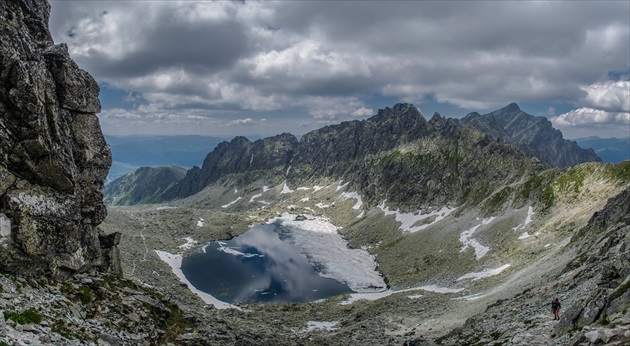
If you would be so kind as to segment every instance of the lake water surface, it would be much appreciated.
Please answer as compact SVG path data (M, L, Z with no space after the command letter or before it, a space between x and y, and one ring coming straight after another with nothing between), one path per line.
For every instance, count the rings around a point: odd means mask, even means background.
M280 239L278 225L274 224L255 225L245 233L228 241L214 242L203 245L199 250L183 259L181 268L188 281L199 290L210 294L220 300L230 303L307 302L342 294L354 292L344 283L320 276L312 265L297 247Z

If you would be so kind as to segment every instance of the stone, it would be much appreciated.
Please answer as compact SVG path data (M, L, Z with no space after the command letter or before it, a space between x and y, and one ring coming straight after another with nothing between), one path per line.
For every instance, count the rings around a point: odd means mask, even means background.
M600 335L598 331L594 330L595 331L590 331L584 334L584 338L585 336L590 342L594 344L600 340Z

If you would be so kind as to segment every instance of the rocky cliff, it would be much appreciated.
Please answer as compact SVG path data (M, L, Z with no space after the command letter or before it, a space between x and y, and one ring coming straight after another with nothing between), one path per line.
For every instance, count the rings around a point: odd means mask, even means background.
M469 124L492 137L503 143L514 143L529 156L535 157L550 167L561 167L574 166L581 163L594 161L602 162L592 149L581 149L576 142L563 139L562 133L558 130L553 128L551 123L546 117L536 117L523 112L516 103L512 103L503 108L485 115L480 115L476 113L472 113L460 120L464 124Z
M111 154L102 134L96 113L100 111L99 88L95 80L72 61L64 44L55 45L48 30L50 5L44 0L12 0L0 2L0 248L0 269L25 274L65 275L97 267L108 267L103 258L112 258L110 249L103 248L115 245L115 239L99 238L98 226L106 216L106 209L102 201L101 189L111 163Z
M286 133L252 142L244 137L236 137L230 142L222 142L211 152L206 157L201 168L195 166L187 172L186 177L177 184L167 190L163 195L163 199L171 199L185 197L193 195L209 185L230 174L243 174L238 183L246 184L264 176L273 181L281 179L293 156L298 144L297 140L293 135Z
M315 130L304 135L298 143L294 136L285 134L252 142L240 136L229 142L223 142L207 156L202 167L189 170L184 178L154 201L188 197L221 180L231 176L230 185L243 186L262 179L265 185L273 186L286 180L287 184L294 187L304 184L343 180L357 190L371 206L387 199L389 204L405 209L449 203L458 205L466 203L475 204L496 187L517 180L540 168L535 161L529 160L517 146L509 143L499 143L475 128L460 125L456 120L444 118L437 113L427 121L414 105L399 104L383 109L368 120L345 122ZM164 184L159 185L151 190L164 190Z

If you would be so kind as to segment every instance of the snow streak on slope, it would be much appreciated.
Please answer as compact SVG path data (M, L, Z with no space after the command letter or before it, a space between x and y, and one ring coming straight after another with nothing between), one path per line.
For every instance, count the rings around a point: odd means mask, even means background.
M443 219L455 210L455 208L450 208L446 206L442 207L441 209L424 214L418 212L414 213L403 213L398 210L394 211L385 206L385 200L378 206L386 215L395 215L395 220L401 223L400 229L405 232L412 233L425 229Z
M256 201L254 200L262 196L262 194L269 190L270 189L266 186L263 186L262 191L261 193L253 195L250 199L249 203Z
M239 196L237 199L227 204L220 206L223 208L227 208L229 207L240 200L241 199L243 198Z
M469 246L473 248L475 252L477 261L478 260L483 257L490 249L490 248L481 244L476 240L471 237L477 229L482 226L491 223L496 217L491 217L489 218L484 218L480 224L469 229L463 232L460 236L460 241L464 245L460 251L463 252L468 249Z
M519 230L525 228L526 225L532 222L532 215L534 214L532 205L531 207L530 205L528 208L528 213L524 222L513 228L513 230ZM519 236L518 239L525 239L531 237L531 235L526 231Z
M385 290L386 285L380 274L376 269L377 265L373 256L363 249L349 249L346 242L339 234L337 227L324 218L320 217L311 217L307 220L301 221L295 221L295 215L285 213L281 216L268 221L279 225L280 238L298 247L311 263L317 268L320 275L344 282L353 290L357 292L372 292Z
M502 266L497 268L491 269L484 269L484 270L480 272L476 272L468 273L458 278L456 281L459 281L467 279L472 279L472 281L474 281L499 274L506 269L511 266L510 264L506 264Z
M344 192L340 195L344 198L349 199L354 199L357 201L355 205L351 208L353 209L358 210L363 206L363 203L360 195L356 192Z

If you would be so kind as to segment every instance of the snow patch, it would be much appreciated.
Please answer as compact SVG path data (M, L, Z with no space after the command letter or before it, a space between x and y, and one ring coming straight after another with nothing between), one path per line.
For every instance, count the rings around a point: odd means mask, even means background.
M156 210L163 210L176 209L179 207L173 206L159 206L161 207L157 207Z
M291 190L286 183L285 181L283 188L281 192L281 194L286 194L295 192L293 191L295 190Z
M525 232L521 234L518 238L520 240L526 239L532 236L527 232Z
M459 281L467 279L472 279L472 281L474 281L499 274L506 269L511 266L510 264L506 264L502 266L497 268L491 269L484 269L484 270L480 272L476 272L468 273L458 278L456 281Z
M403 293L411 291L415 291L420 288L409 288L407 289L397 290L393 290L389 289L381 292L365 293L356 293L350 294L349 298L341 302L340 305L348 305L361 300L375 301L376 300L387 297L393 294L399 293Z
M354 199L357 201L355 205L352 208L352 209L359 210L363 205L362 199L360 195L356 192L344 192L340 195L344 198L349 199Z
M455 210L457 208L450 208L447 206L442 207L441 209L424 214L419 212L411 213L404 213L397 210L393 211L386 207L385 206L385 200L378 206L386 215L395 215L396 221L401 223L400 228L403 232L413 233L425 229L434 224L442 220ZM432 217L436 218L432 222L428 219ZM421 223L420 226L416 224Z
M188 280L183 273L181 269L182 261L182 254L173 254L163 251L158 250L154 250L161 260L168 264L171 268L174 274L178 277L181 282L185 283L190 290L194 293L198 295L204 302L213 306L218 309L223 309L234 308L240 310L240 308L236 306L219 300L207 293L201 291L194 287Z
M411 295L407 297L410 299L417 299L422 297L425 295L419 294L415 295Z
M350 182L348 182L342 185L343 181L344 180L342 180L338 182L338 187L337 185L336 191L339 191L343 189L348 186Z
M325 187L319 186L317 186L317 185L313 187L314 191L316 192L324 188Z
M184 240L186 240L186 243L178 246L178 248L185 250L191 249L193 247L198 243L197 241L190 237L185 237Z
M197 222L197 226L199 227L203 227L204 225L205 220L204 219L200 217L198 221Z
M254 200L262 196L262 194L268 191L270 189L266 186L263 186L262 191L261 193L253 195L250 199L249 203L256 201Z
M460 236L460 241L464 246L460 249L460 253L466 251L469 246L473 248L475 252L477 261L478 260L483 257L490 249L490 248L481 244L476 240L471 237L477 229L482 226L490 223L497 218L493 217L488 218L484 218L480 224L473 227L463 232Z
M314 205L321 209L330 208L328 207L334 206L334 202L330 204L324 204L320 202Z
M306 202L310 200L311 199L307 196L303 198L299 201L303 202Z
M513 228L511 229L514 230L519 230L525 228L525 226L532 222L533 221L532 217L534 214L533 207L531 206L528 207L528 212L526 218L524 222L520 224Z
M221 208L227 208L234 204L235 203L242 199L243 198L239 196L237 199L227 204L221 206Z
M372 292L385 290L386 285L380 273L376 270L377 264L374 257L364 250L360 249L352 249L348 247L346 242L338 232L338 228L325 218L310 216L307 220L296 221L295 216L285 212L279 217L269 220L268 223L274 223L278 225L283 239L299 248L309 261L317 267L321 276L328 277L347 284L353 290L357 292Z
M310 188L308 187L298 187L297 190L310 190Z

